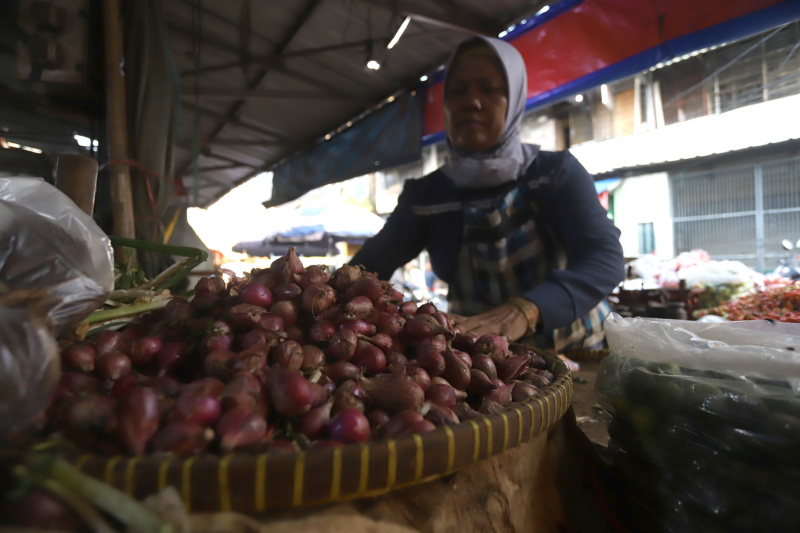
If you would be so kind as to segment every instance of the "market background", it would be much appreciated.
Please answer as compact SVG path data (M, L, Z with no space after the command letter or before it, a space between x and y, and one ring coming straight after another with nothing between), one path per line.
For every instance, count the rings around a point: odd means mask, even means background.
M792 328L783 336L734 327L800 322L800 290L792 278L800 249L800 121L800 4L791 0L675 2L643 4L629 0L479 1L312 0L286 3L158 0L16 0L0 5L0 174L3 184L55 184L106 234L117 236L115 294L161 276L176 265L193 265L175 293L262 271L296 251L304 264L339 269L391 214L404 183L441 167L446 156L441 120L443 64L453 45L472 32L505 38L520 50L529 68L529 92L521 139L549 150L570 150L594 176L598 199L619 229L627 267L626 280L609 295L618 336L647 330L645 353L598 351L551 355L539 396L511 410L453 426L458 433L442 453L442 431L343 450L338 460L324 461L310 449L289 458L264 453L255 467L247 457L210 455L159 462L159 457L86 455L75 461L85 473L138 497L171 479L179 502L198 531L226 518L224 511L271 507L275 514L258 518L292 530L302 520L316 528L392 522L427 531L497 527L509 530L620 530L616 514L645 531L733 526L796 523L797 463L791 452L800 430ZM425 279L425 252L389 279L406 299L446 310L447 285ZM294 509L305 502L306 458L329 470L331 485L307 483L331 499L302 518ZM352 502L338 500L341 458L360 473ZM264 476L265 465L282 475L283 492L260 483L229 484L228 475ZM431 482L393 490L398 475L416 475L434 466ZM32 262L74 241L65 240L29 251ZM65 188L73 172L90 178L83 190ZM123 250L134 241L140 247L134 262L123 263ZM770 502L769 513L752 512L740 502ZM109 297L100 314L133 305ZM715 348L693 362L681 356L697 348ZM11 297L0 291L4 304L26 301L35 291ZM458 459L469 465L452 474L441 467ZM681 345L693 327L700 331L693 345ZM399 467L398 456L418 461L413 469ZM161 292L146 305L161 306L169 295ZM739 359L739 343L759 356ZM717 333L730 342L731 350L721 350ZM433 450L437 465L418 459ZM364 489L385 482L379 496ZM102 274L82 283L109 282ZM666 351L648 349L668 339ZM8 336L25 331L6 325ZM499 454L497 443L515 444Z

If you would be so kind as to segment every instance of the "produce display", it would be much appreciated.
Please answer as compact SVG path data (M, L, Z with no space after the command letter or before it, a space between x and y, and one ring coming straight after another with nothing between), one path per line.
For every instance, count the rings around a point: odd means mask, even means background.
M637 277L625 281L623 288L629 290L662 288L674 290L682 288L691 292L696 302L690 307L700 309L707 309L749 294L757 288L767 286L771 278L755 271L739 261L725 260L713 260L705 250L696 249L688 252L682 252L675 258L662 260L651 254L643 255L629 264L629 273Z
M618 498L617 511L633 530L659 532L717 532L792 531L800 521L797 502L800 497L800 395L798 391L797 368L800 362L788 356L784 359L796 369L787 371L783 379L763 375L757 364L762 354L772 353L772 348L742 359L742 364L752 369L749 373L735 371L735 364L728 366L713 362L714 351L728 349L717 341L702 345L699 338L691 339L684 333L674 345L697 346L697 353L706 353L706 365L693 353L683 360L677 352L675 357L621 355L614 351L602 361L596 387L604 405L613 416L609 426L609 456L614 468L615 483L612 489ZM636 328L641 336L646 336L656 329L646 330L638 322ZM675 330L665 330L665 340ZM794 347L787 346L789 355Z
M119 329L105 329L80 340L61 342L63 375L50 405L36 428L40 435L60 434L82 451L110 455L170 452L181 455L238 451L292 451L396 437L408 433L417 433L502 411L509 404L530 398L553 379L541 354L529 346L510 343L504 336L460 334L434 305L402 302L402 294L364 269L345 265L331 272L319 265L304 266L291 248L267 269L256 269L241 278L234 275L206 277L197 282L192 298L173 297L164 307L147 312Z
M732 321L753 320L763 320L767 319L784 322L800 323L800 284L793 282L784 284L768 286L763 289L758 289L753 293L747 294L738 298L728 300L708 309L702 309L697 312L698 317L709 315L720 316Z

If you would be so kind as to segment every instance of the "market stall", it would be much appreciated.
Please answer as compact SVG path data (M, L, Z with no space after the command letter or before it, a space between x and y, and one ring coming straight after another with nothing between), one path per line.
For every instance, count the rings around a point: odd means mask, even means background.
M622 316L695 320L708 315L733 320L766 319L791 322L798 321L794 313L797 287L796 281L777 272L765 274L755 271L739 261L723 260L712 260L704 249L680 253L676 258L664 260L648 255L629 262L627 279L608 297L617 312Z
M55 188L37 180L1 180L2 206L26 224L7 227L10 237L25 243L4 259L3 273L16 289L5 299L26 304L6 320L0 344L4 367L2 475L10 484L76 492L87 521L86 506L105 513L94 521L126 524L134 530L160 522L159 530L175 526L175 515L192 524L191 531L213 531L213 524L258 523L265 527L327 532L358 524L437 531L453 527L483 531L500 520L513 531L551 531L590 519L594 527L605 528L608 520L599 506L600 488L584 484L593 467L592 447L576 427L570 408L572 387L570 371L556 355L492 335L478 338L455 333L445 316L432 306L405 302L391 285L355 267L326 268L302 263L292 247L268 268L255 269L242 278L229 273L199 279L189 300L168 291L182 273L177 267L149 281L129 262L124 269L112 261L112 245L133 249L154 244L104 235L85 213ZM54 239L94 251L92 265L72 263L44 272L40 266L63 254L58 248L44 254ZM204 258L185 250L187 255L183 275ZM34 197L47 203L36 211L18 206ZM101 491L126 504L118 514ZM172 501L172 522L157 508ZM45 321L31 321L27 310L36 308ZM15 271L28 272L27 278L8 278ZM9 498L23 506L22 493ZM66 297L65 289L84 297Z
M251 241L240 241L232 247L233 251L246 254L252 257L276 257L284 254L288 247L296 247L298 256L305 257L329 257L336 256L351 257L353 253L366 239L375 235L384 226L384 219L363 207L342 202L300 202L279 208L269 208L266 215L274 222L261 240Z
M238 49L223 41L231 21L201 3L167 2L173 24L166 24L152 2L132 3L131 34L125 35L117 1L104 1L106 114L110 153L101 167L88 168L89 186L98 171L109 173L102 207L111 218L106 232L92 218L94 187L67 188L79 171L61 167L58 189L26 178L0 179L0 229L8 246L0 257L0 479L2 524L74 531L308 531L314 533L385 531L622 531L631 526L685 525L685 500L660 501L660 492L639 506L627 499L664 482L663 472L683 466L653 445L656 425L651 413L682 415L687 384L668 383L666 399L625 378L629 370L651 384L680 375L691 381L734 381L751 394L707 395L726 404L713 420L723 436L735 436L743 454L760 454L771 468L750 495L765 503L782 488L771 524L778 529L796 519L792 449L797 426L794 358L782 352L779 368L755 369L753 383L738 383L752 368L725 377L681 359L676 369L641 346L635 352L592 350L607 366L642 353L657 365L608 366L611 379L597 385L619 421L609 462L578 429L571 406L574 380L561 354L494 334L465 335L435 305L410 303L386 280L358 266L333 267L300 261L300 246L328 255L336 239L353 243L378 231L364 222L358 234L338 232L328 224L295 225L260 242L276 260L241 274L218 268L185 287L186 275L207 258L204 250L168 245L171 223L163 221L169 201L206 204L257 172L277 170L275 202L294 198L314 184L417 160L424 134L437 137L436 123L422 124L423 103L438 112L439 79L425 92L398 95L398 87L416 86L421 72L435 72L446 50L467 30L495 35L520 17L521 2L503 4L503 17L484 21L487 5L475 1L471 17L442 3L404 3L414 11L419 51L433 45L436 53L405 68L392 85L376 80L350 57L338 62L334 77L322 59L300 73L284 65L299 58L385 44L378 37L314 49L314 41L293 40L305 24L325 35L341 3L312 2L276 23L273 33L287 36L280 44L251 40L251 2L241 2ZM769 27L786 17L787 2L763 1L756 7L739 5L690 29L668 25L666 36L638 20L662 20L667 13L645 10L627 23L644 29L634 47L621 47L579 72L558 71L556 91L537 89L517 104L532 105L649 65L697 44L695 29L705 43L752 31L728 25L765 12L754 26ZM673 285L622 287L616 303L633 315L659 312L665 328L711 307L736 320L724 303L749 292L720 293L741 283L713 278L713 301L693 280L721 273L700 272ZM547 17L534 20L550 6L536 1L524 41L528 50L549 34L543 24L555 19L568 35L584 35L582 17L616 14L615 2L564 2ZM155 102L165 80L193 111L185 121L192 138L173 139L174 97ZM761 408L761 386L777 388L767 403L783 414L765 427L755 415L741 423L740 409ZM717 483L745 483L760 473L753 462L742 462L733 474L712 470ZM164 42L168 25L190 47L170 58ZM537 323L530 303L511 298L533 336ZM299 108L252 108L253 100L300 100ZM380 2L363 2L375 6L387 28L395 29L398 13ZM208 15L224 24L204 42L200 19ZM367 131L371 146L355 155L345 148ZM200 65L201 42L213 45L213 64ZM687 514L713 524L715 506ZM639 458L652 476L637 485L636 466ZM657 431L668 433L688 427L669 419ZM269 72L281 90L258 88ZM58 19L40 15L36 24L58 28ZM180 77L193 78L193 90L175 88ZM179 168L173 170L172 147L183 149ZM218 88L200 86L200 75L209 73ZM156 48L137 58L121 50L124 43L135 51ZM217 56L233 53L241 58L232 67ZM715 493L727 512L738 502ZM232 106L205 105L202 100L233 100ZM783 459L791 464L785 475L773 472ZM243 78L212 73L241 68ZM177 12L193 22L191 28L176 23ZM715 457L730 450L699 446ZM281 117L278 127L268 123L272 112ZM791 296L780 305L786 311L795 304ZM758 525L759 513L741 523ZM175 56L186 71L174 72ZM718 338L704 347L720 348Z

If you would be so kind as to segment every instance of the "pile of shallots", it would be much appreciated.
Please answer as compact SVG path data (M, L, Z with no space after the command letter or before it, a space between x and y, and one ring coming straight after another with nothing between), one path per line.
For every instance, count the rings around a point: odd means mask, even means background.
M206 277L197 282L192 299L174 298L162 309L148 313L119 330L108 329L79 342L63 343L61 355L64 373L47 412L44 431L60 433L84 451L138 454L163 452L184 453L281 450L290 451L396 437L499 412L512 402L525 401L553 379L542 357L529 346L509 343L506 337L492 335L478 336L456 332L445 314L429 303L418 305L406 300L388 283L357 267L344 265L331 273L323 266L304 267L292 248L265 269L254 269L243 278Z

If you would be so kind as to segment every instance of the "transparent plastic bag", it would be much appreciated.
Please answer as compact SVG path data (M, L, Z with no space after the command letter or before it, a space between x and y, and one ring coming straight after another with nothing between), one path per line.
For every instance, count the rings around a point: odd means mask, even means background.
M37 316L27 309L0 308L0 367L2 371L0 378L0 437L23 427L30 423L41 412L45 409L61 375L59 354L57 342L44 323Z
M0 432L9 431L11 424L22 425L28 416L40 409L57 382L60 373L56 339L76 326L105 301L114 285L113 251L108 237L87 214L80 210L75 203L53 186L38 178L0 178L0 309L3 321L0 336Z
M716 306L722 302L736 299L752 292L756 286L763 285L763 275L754 271L739 261L721 260L723 261L711 261L694 265L681 269L678 273L679 278L685 281L685 285L690 288L702 289L698 296L700 308L708 308Z
M2 178L0 182L0 260L0 305L7 307L24 307L33 309L43 316L56 336L78 324L106 299L114 285L113 253L109 239L91 218L77 207L67 196L41 179L29 178Z
M604 324L611 354L602 361L596 387L601 403L611 412L609 453L623 489L621 509L632 529L657 532L762 531L789 531L800 522L800 439L800 325L765 321L710 323L639 318L626 319L614 314Z

